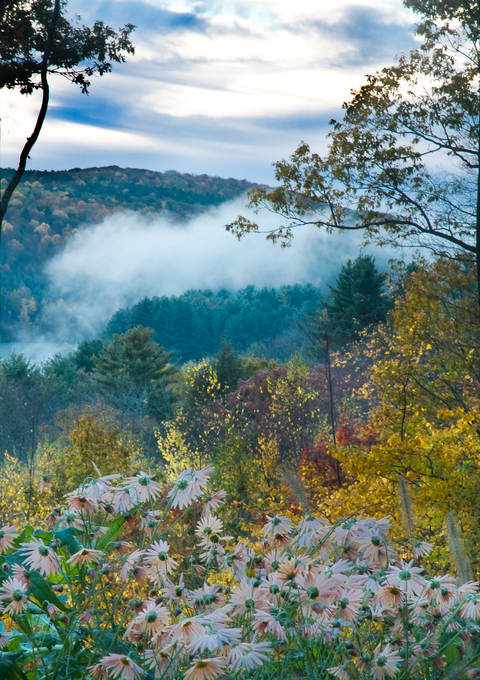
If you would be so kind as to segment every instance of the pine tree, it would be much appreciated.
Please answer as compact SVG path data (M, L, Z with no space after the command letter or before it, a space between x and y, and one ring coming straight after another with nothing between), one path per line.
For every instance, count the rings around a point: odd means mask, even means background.
M342 266L336 280L336 286L330 286L331 302L324 302L323 306L327 311L329 317L335 324L339 333L344 336L349 337L370 325L385 321L390 304L390 300L384 292L385 275L377 269L374 258L369 255L361 255L353 261L349 260Z
M242 377L244 368L244 361L240 355L236 353L231 344L223 338L220 349L213 363L213 367L220 385L223 392L227 392L237 388L238 380Z

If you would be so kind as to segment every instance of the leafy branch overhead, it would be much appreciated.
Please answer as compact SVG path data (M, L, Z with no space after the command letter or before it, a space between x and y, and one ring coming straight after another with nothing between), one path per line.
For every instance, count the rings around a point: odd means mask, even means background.
M74 84L80 85L82 92L87 93L90 82L89 78L95 74L102 75L111 71L111 62L125 62L124 53L133 54L135 50L129 38L135 26L128 24L117 33L99 20L91 28L79 25L79 16L70 22L63 14L67 5L66 0L0 0L0 88L19 89L22 94L28 95L39 89L42 93L42 101L32 133L27 139L20 154L17 170L1 195L0 208L0 230L12 196L24 174L30 154L41 132L48 110L50 89L48 78L50 74L62 75Z
M352 100L344 105L344 120L331 122L328 154L323 158L303 141L289 159L275 162L275 175L279 185L271 191L260 186L250 192L248 206L255 210L264 207L283 218L283 223L276 229L265 232L270 240L288 245L293 235L293 229L301 225L312 224L330 231L364 230L366 239L377 243L427 248L438 254L458 256L459 251L479 257L478 226L479 110L478 75L479 46L476 20L464 16L463 25L455 24L454 8L441 20L428 18L417 27L417 33L424 41L421 47L399 58L395 64L367 77L367 83L352 94ZM226 227L239 238L251 231L261 232L261 226L241 216Z
M135 26L128 24L117 32L102 21L96 21L92 27L82 26L78 15L71 22L62 14L68 4L63 0L60 4L60 12L50 46L47 70L49 74L60 74L75 84L80 85L82 92L87 93L90 85L90 78L95 74L102 75L112 70L112 62L125 63L125 54L134 54L134 48L130 40L130 36ZM22 94L29 94L42 87L41 78L42 63L47 35L47 28L51 20L54 4L52 0L4 0L0 4L0 88L19 88Z

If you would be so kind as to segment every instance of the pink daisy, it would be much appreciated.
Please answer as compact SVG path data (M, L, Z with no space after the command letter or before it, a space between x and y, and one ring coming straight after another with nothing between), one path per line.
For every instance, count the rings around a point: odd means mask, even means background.
M205 498L206 503L202 511L202 516L206 516L210 514L214 511L218 509L223 502L227 494L225 491L221 490L216 492L211 495L206 495Z
M156 605L154 601L148 601L146 608L136 617L133 623L135 628L142 630L148 635L156 635L161 629L165 627L169 620L170 616L168 609L164 606Z
M27 601L26 591L27 589L26 585L14 577L11 577L4 582L0 590L0 600L3 604L7 600L9 603L5 610L7 613L19 614L26 609Z
M347 669L345 665L334 667L328 669L329 672L340 680L348 680L349 678L349 674Z
M111 673L112 677L122 680L139 680L143 673L142 669L131 659L125 655L121 654L115 654L111 653L100 660L100 664Z
M98 562L100 557L103 555L102 551L85 548L74 554L71 558L67 560L67 563L71 563L80 566L84 564L90 564L93 562Z
M149 549L145 553L145 562L156 569L162 577L172 572L173 569L179 565L168 553L169 547L167 541L159 540L152 543Z
M398 672L401 661L398 651L392 650L391 645L387 644L381 651L379 644L374 651L374 658L372 662L373 680L383 680L387 676L392 679Z
M177 479L176 483L167 495L167 499L172 499L171 506L173 508L179 507L181 509L189 505L200 497L204 490L208 482L208 477L213 471L213 466L209 466L197 472L193 472L191 467L182 471Z
M56 556L53 550L45 545L42 541L32 537L28 543L22 543L23 548L22 552L26 557L23 562L34 570L38 570L43 575L48 576L59 573L59 570Z
M413 559L406 565L402 559L399 567L394 566L390 567L386 577L389 584L396 586L405 593L407 597L416 596L420 595L424 588L427 580L420 575L423 569L413 566Z
M5 552L12 546L13 540L20 535L15 531L15 526L5 526L0 529L0 554Z
M271 536L284 535L290 532L293 526L291 521L288 517L275 515L274 517L266 516L269 521L263 528L263 532L266 537Z
M150 499L155 500L161 493L163 485L153 480L154 475L148 475L143 472L141 472L133 477L127 478L124 483L125 488L133 489L137 495L140 502L145 502Z
M234 671L244 670L253 670L253 668L261 666L263 662L268 660L268 654L271 649L271 644L267 642L256 642L250 643L244 642L233 646L228 655L228 663Z
M205 659L197 658L193 659L193 666L187 670L184 676L185 680L212 680L222 672L225 666L226 660L221 657L214 657Z
M230 599L230 605L234 607L236 615L237 614L253 613L256 609L265 611L269 610L270 605L267 599L267 591L263 588L254 588L252 582L244 578L233 592Z

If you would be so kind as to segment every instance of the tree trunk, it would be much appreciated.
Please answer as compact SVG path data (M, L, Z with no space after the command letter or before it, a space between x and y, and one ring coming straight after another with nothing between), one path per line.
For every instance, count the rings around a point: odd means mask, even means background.
M47 113L49 98L48 71L49 60L54 34L60 13L60 0L55 0L54 8L51 22L49 26L42 61L41 74L42 103L38 115L35 127L32 134L27 140L21 152L18 166L16 172L4 191L1 198L0 205L0 238L4 219L12 195L21 180L24 173L29 155L40 134Z

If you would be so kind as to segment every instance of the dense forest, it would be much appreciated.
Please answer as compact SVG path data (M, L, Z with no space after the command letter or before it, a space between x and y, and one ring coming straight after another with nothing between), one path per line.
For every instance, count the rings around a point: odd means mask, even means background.
M200 290L189 291L180 296L145 298L129 308L118 310L106 324L105 337L121 334L138 325L152 328L154 332L153 339L169 351L174 351L175 358L182 361L197 360L215 354L219 349L222 338L227 339L238 352L260 354L286 360L296 351L301 349L302 340L295 322L307 315L313 315L320 305L320 290L310 285L298 285L284 286L278 289L260 289L250 286L236 292Z
M182 174L172 171L164 173L111 166L103 168L75 169L58 172L27 171L10 204L7 218L3 225L0 254L1 280L1 341L9 341L20 330L37 318L48 294L47 281L43 273L46 262L64 248L67 240L85 225L98 223L116 211L132 210L146 216L163 215L181 221L242 194L254 185L246 181L199 175ZM13 174L13 170L3 169L0 184L3 189Z

